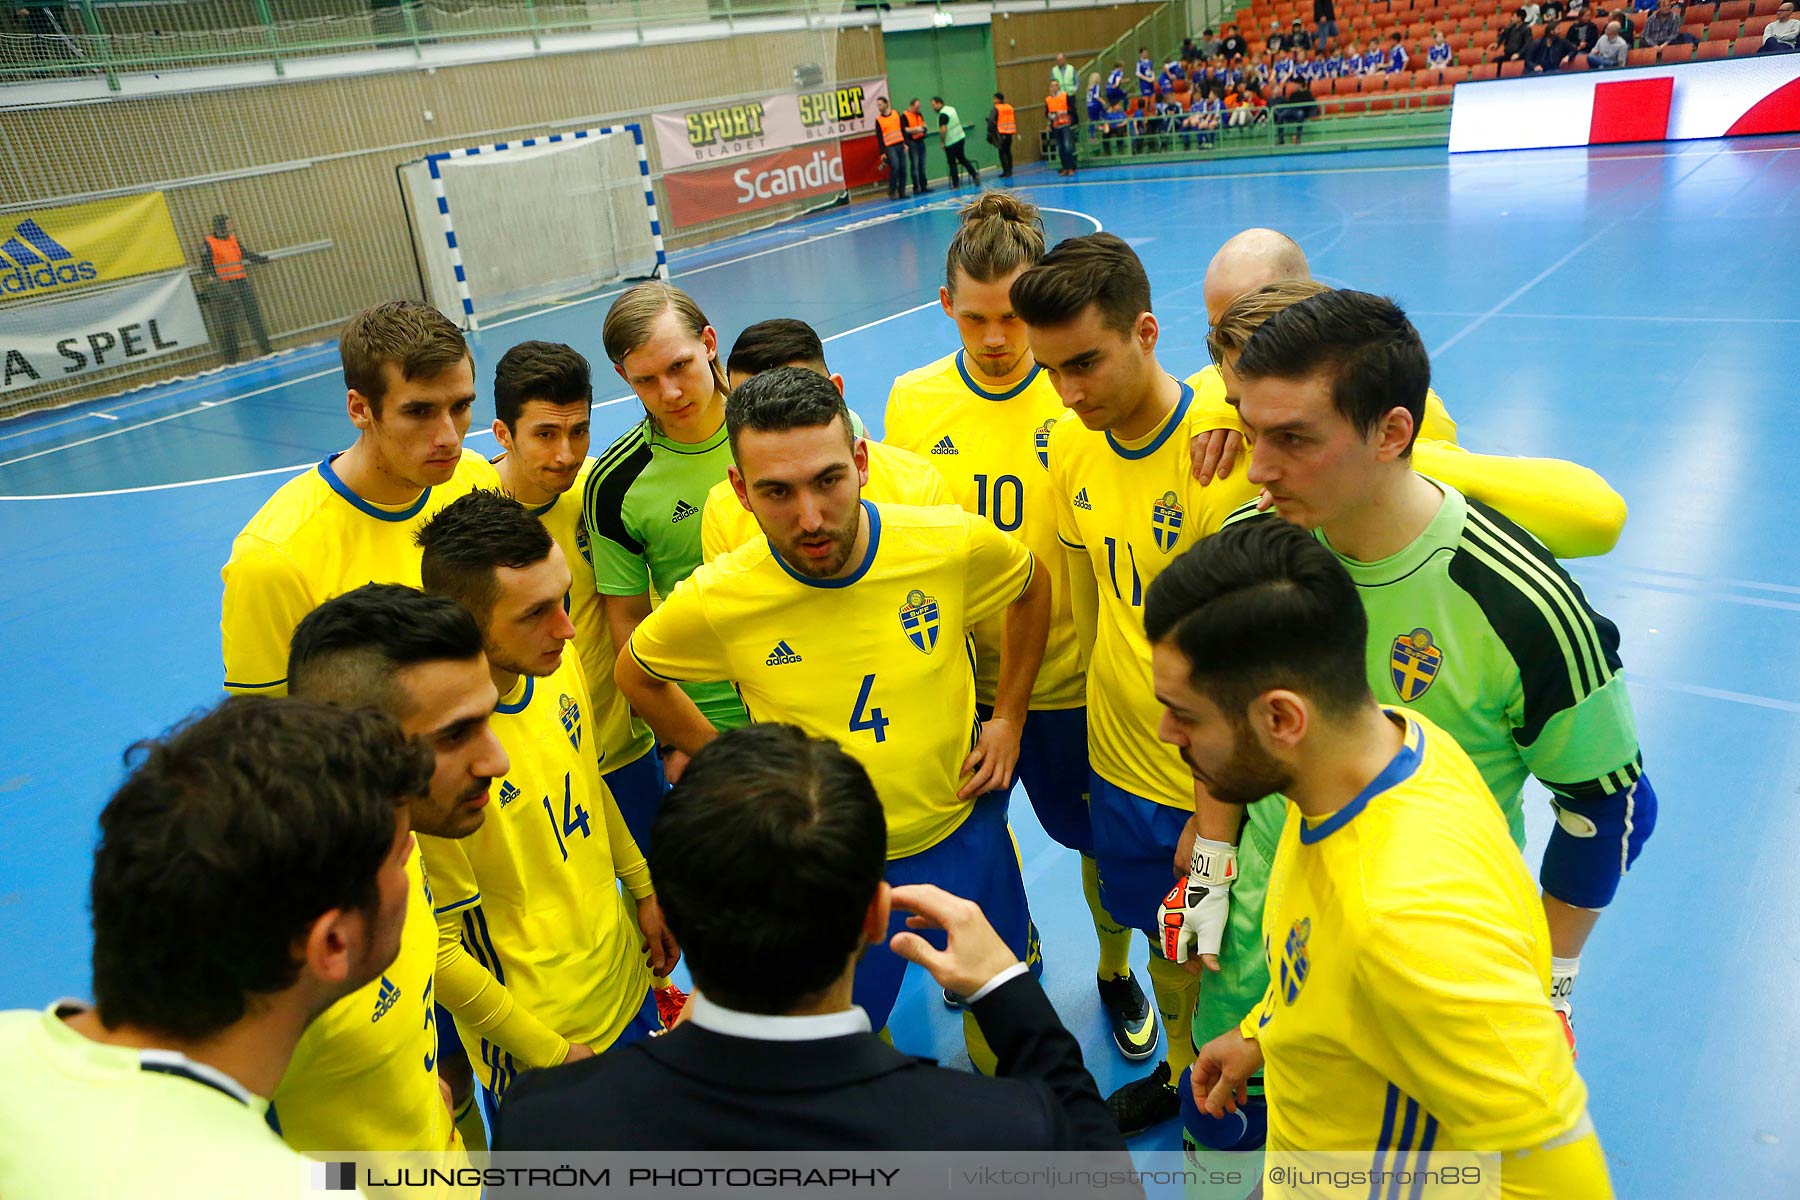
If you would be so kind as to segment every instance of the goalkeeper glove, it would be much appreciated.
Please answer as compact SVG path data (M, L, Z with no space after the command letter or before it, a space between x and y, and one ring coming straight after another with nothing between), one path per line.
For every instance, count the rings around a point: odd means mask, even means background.
M1189 876L1175 884L1163 900L1158 913L1163 955L1172 962L1184 963L1193 955L1218 955L1229 911L1229 890L1237 874L1237 847L1229 843L1196 836L1193 848Z

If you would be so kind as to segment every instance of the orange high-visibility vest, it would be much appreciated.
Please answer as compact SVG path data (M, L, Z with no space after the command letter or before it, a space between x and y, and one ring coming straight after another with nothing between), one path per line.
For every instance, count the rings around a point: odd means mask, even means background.
M1012 105L1005 103L996 103L995 108L997 116L997 131L1003 135L1010 135L1016 133L1015 109Z
M1071 120L1067 93L1058 93L1046 97L1046 106L1051 127L1058 128L1069 125Z
M903 139L901 115L895 111L885 115L878 115L876 119L880 134L881 141L884 147L899 144Z
M908 138L914 140L923 140L926 135L926 126L922 114L915 114L909 109L902 111L902 119L906 128L905 133Z
M215 273L218 279L227 281L244 280L247 275L242 249L235 235L222 239L207 234L206 240L211 250Z

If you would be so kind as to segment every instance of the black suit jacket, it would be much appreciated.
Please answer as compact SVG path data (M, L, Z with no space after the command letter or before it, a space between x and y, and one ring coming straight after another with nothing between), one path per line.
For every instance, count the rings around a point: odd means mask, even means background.
M800 1042L772 1042L729 1036L686 1024L667 1034L570 1065L524 1074L508 1090L492 1139L495 1151L756 1150L1122 1150L1124 1143L1081 1058L1079 1045L1063 1027L1035 979L1021 975L998 988L970 1009L998 1058L999 1077L987 1078L902 1054L871 1033Z

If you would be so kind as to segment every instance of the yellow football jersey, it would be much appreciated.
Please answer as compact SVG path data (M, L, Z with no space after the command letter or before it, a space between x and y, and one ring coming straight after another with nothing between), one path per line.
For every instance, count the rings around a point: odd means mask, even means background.
M285 695L289 643L299 621L326 600L372 581L419 586L421 553L412 540L418 530L450 502L479 487L498 488L498 477L485 458L466 448L450 482L424 491L415 502L397 510L377 506L354 494L332 469L336 454L284 485L269 498L234 540L229 560L223 569L222 640L227 692Z
M438 1044L433 987L438 937L431 893L416 840L405 866L411 891L397 957L379 978L334 1004L307 1028L271 1101L281 1136L299 1151L441 1151L461 1144L440 1090L436 1066Z
M1198 409L1203 415L1198 431L1220 428L1230 428L1242 433L1246 432L1235 408L1225 400L1226 390L1219 368L1210 365L1187 378L1186 383L1195 390ZM1434 390L1428 389L1423 414L1416 437L1456 444L1457 425Z
M878 504L899 504L923 506L952 505L957 501L932 465L912 452L881 442L867 439L869 479L862 492L864 498ZM761 536L761 531L756 519L739 501L729 479L720 481L708 493L702 517L702 545L704 560L708 562Z
M582 517L583 496L596 459L587 458L572 487L546 505L532 510L543 522L565 554L573 579L567 599L569 615L576 631L575 642L594 708L590 735L602 775L629 764L650 750L654 739L647 726L634 718L629 705L613 681L616 652L605 616L602 596L596 590L587 530Z
M969 627L1013 604L1031 583L1034 559L1025 548L959 507L878 506L865 500L870 529L867 553L855 573L838 580L811 580L793 572L762 538L702 566L635 630L629 648L646 671L672 681L726 680L734 683L754 721L793 723L814 736L834 739L862 762L877 783L887 818L889 858L910 856L937 844L966 820L974 801L958 799L962 765L977 735Z
M1381 774L1342 810L1314 821L1290 806L1271 871L1262 924L1271 987L1240 1029L1261 1042L1269 1107L1268 1150L1382 1150L1397 1158L1424 1149L1506 1152L1545 1145L1582 1129L1588 1096L1549 998L1550 942L1539 892L1481 775L1451 737L1417 713L1393 708L1389 716L1405 724L1404 746Z
M1176 749L1156 737L1163 712L1154 695L1150 644L1143 627L1143 599L1150 584L1178 553L1219 529L1232 510L1257 494L1247 480L1248 456L1241 456L1229 477L1202 488L1191 476L1189 439L1213 426L1207 413L1194 411L1194 390L1182 384L1180 400L1161 424L1142 440L1129 443L1087 429L1077 420L1059 422L1051 434L1049 472L1058 509L1058 535L1070 552L1088 555L1099 594L1098 622L1088 677L1089 757L1092 771L1125 791L1173 808L1193 809L1195 782Z
M1009 390L998 392L983 389L967 369L962 350L898 377L890 390L883 438L925 457L942 475L965 510L988 518L996 527L1030 548L1042 566L1053 588L1051 625L1043 661L1033 686L1030 708L1048 710L1075 708L1085 704L1085 678L1068 591L1064 550L1056 535L1056 506L1047 476L1050 429L1069 416L1041 366ZM976 626L978 701L991 706L997 689L1001 622L991 619Z
M494 782L487 820L466 840L420 837L433 887L436 915L459 918L467 948L526 1009L570 1041L602 1050L620 1034L646 1000L650 979L633 906L620 895L616 880L623 880L636 900L652 894L647 866L598 770L589 741L589 698L576 654L566 651L556 672L543 678L526 677L501 700L491 724L510 760L509 772ZM547 1064L523 1063L487 1040L464 1033L465 1046L486 1087L501 1096L519 1069Z

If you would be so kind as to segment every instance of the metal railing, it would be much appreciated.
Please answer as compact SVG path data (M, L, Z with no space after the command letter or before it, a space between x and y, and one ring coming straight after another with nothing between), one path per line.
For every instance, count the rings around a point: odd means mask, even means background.
M1451 88L1438 88L1369 96L1326 97L1309 103L1272 105L1252 111L1244 124L1231 124L1231 111L1224 112L1210 129L1185 126L1183 116L1137 116L1108 127L1105 122L1082 126L1077 153L1082 165L1121 165L1294 152L1442 145L1448 141Z
M1182 0L1175 0L1156 9L1078 68L1078 96L1084 101L1091 74L1098 73L1104 82L1116 61L1123 64L1126 74L1125 86L1129 96L1138 94L1133 75L1139 47L1148 48L1158 69L1179 49L1182 40L1194 32L1188 28L1187 4Z
M535 47L544 36L577 33L620 35L637 42L659 26L717 20L733 26L773 17L803 17L808 25L865 7L859 0L486 0L480 3L457 0L44 0L0 11L0 85L100 74L116 92L121 74L250 62L270 63L276 76L285 74L285 62L298 57L408 47L417 55L424 46L477 39L530 38ZM916 0L885 0L905 5Z

